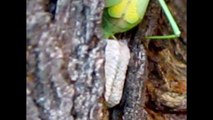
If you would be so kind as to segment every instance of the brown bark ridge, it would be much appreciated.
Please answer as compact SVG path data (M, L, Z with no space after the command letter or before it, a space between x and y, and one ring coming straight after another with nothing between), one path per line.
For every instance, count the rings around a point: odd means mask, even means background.
M103 95L105 90L104 86L105 82L104 67L105 57L104 59L106 41L102 39L101 26L102 14L104 6L104 0L27 0L27 49L26 53L27 61L27 86L26 91L27 103L27 120L121 120L186 120L186 49L187 40L186 37L186 0L167 0L166 2L178 24L182 33L180 38L172 40L145 40L143 36L150 35L159 35L171 33L171 28L157 0L151 0L146 14L140 25L127 33L121 34L115 37L128 40L128 44L131 54L125 81L124 91L120 104L110 109L106 107Z

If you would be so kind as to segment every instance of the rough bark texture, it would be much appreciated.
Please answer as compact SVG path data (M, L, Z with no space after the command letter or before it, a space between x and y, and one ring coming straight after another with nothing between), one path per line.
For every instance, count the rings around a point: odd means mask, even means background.
M151 0L145 17L142 23L136 28L124 34L124 38L129 41L128 45L131 52L131 56L126 77L126 81L123 95L121 103L113 108L107 109L103 98L105 77L104 72L104 50L106 43L101 37L101 22L104 5L104 0L57 0L50 1L46 0L27 0L27 49L26 53L27 61L27 120L108 120L117 120L121 119L128 120L186 120L186 46L187 42L186 35L186 0L168 0L167 2L179 26L182 33L181 38L173 40L167 40L149 41L144 39L145 35L167 34L172 33L171 28L157 0ZM56 11L54 11L54 3L56 3Z
M104 87L104 74L103 70L104 58L104 52L105 42L101 40L100 35L101 37L100 29L103 5L104 5L102 1L94 0L58 0L57 3L54 21L51 19L51 15L48 11L48 6L50 1L40 0L29 0L27 3L27 75L27 120L74 120L72 119L80 120L99 120L104 118L103 110L104 111L103 97Z

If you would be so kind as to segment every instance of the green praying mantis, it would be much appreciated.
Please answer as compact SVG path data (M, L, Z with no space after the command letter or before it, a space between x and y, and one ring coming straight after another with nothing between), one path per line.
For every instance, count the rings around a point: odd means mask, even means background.
M118 33L126 32L127 31L131 29L137 25L142 21L144 16L147 9L148 3L149 5L149 0L105 0L105 10L103 14L103 30L104 38L108 38L107 39L111 37L115 39L116 39L114 35ZM170 24L173 30L173 34L172 35L154 36L147 36L144 38L149 39L172 39L180 37L181 32L180 31L177 24L176 23L164 0L158 0Z

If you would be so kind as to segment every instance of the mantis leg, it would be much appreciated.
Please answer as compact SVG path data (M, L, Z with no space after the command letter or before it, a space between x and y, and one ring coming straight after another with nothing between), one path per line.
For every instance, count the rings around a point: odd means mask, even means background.
M116 40L117 40L117 39L113 34L111 37Z
M165 14L173 30L174 34L170 35L160 36L147 36L146 39L171 39L180 37L181 33L172 15L171 16L171 11L170 13L169 9L166 4L164 0L158 0L161 6L162 7Z

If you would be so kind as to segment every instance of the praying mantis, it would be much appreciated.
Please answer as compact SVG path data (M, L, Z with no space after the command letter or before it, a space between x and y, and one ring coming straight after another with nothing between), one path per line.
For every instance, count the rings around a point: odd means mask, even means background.
M114 35L118 33L126 32L127 31L138 25L142 21L147 9L148 3L149 5L149 0L105 0L105 7L106 7L103 14L103 28L104 38L108 38L112 37L112 38L116 39ZM164 0L158 0L170 24L173 30L173 34L172 35L154 36L147 36L144 38L149 39L171 39L180 37L181 33L171 13Z

